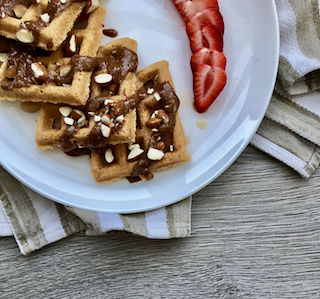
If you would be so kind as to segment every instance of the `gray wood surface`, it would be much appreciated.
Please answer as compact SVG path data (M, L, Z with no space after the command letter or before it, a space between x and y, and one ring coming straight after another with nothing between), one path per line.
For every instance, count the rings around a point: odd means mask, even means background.
M320 298L320 236L319 232L320 220L320 171L316 172L310 180L305 180L285 165L249 146L237 161L219 178L194 196L192 220L192 236L188 239L159 241L146 239L119 232L112 232L102 237L86 237L77 235L49 246L29 256L25 257L20 254L13 238L0 238L0 298Z

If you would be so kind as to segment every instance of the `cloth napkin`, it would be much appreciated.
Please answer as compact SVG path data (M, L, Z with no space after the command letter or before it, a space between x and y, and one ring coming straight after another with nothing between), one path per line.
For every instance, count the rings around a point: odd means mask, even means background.
M291 167L306 179L319 167L320 159L320 58L320 0L275 0L277 9L280 29L280 55L278 76L275 89L264 119L259 129L251 141L252 145L278 159Z
M79 232L84 231L88 236L103 234L112 230L120 230L130 232L144 237L158 239L180 238L190 236L191 212L191 197L172 205L149 212L126 215L112 214L92 212L64 206L54 202L36 193L19 182L10 175L0 165L0 236L14 236L22 254L26 255L49 244Z

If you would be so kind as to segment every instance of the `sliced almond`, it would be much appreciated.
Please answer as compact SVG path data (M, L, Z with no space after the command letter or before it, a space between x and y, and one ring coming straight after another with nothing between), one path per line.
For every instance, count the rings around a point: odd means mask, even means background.
M78 119L78 123L80 124L84 123L83 124L86 122L86 118L85 115L83 115Z
M99 0L89 0L87 5L86 8L86 13L89 14L99 7L100 3L99 4Z
M140 148L140 145L138 144L130 144L128 147L128 148L131 152L134 148Z
M152 88L148 88L147 90L147 94L153 94L154 93L154 89Z
M49 23L50 21L50 15L48 13L44 13L40 15L41 20L46 23Z
M73 56L77 51L77 37L74 35L73 34L70 38L68 44L67 42L66 51L66 55L69 56Z
M147 155L148 159L153 160L160 160L164 157L164 153L160 150L153 148L149 148L148 153L147 151Z
M140 148L136 147L129 153L127 160L128 159L130 161L132 161L136 159L141 156L144 151L144 150L139 147Z
M4 62L8 59L9 55L8 53L0 53L0 62Z
M170 145L169 148L171 152L174 151L174 146L172 145Z
M124 121L124 117L123 114L119 116L116 118L116 121L122 123Z
M94 115L94 121L97 122L101 121L101 116L97 115Z
M30 43L34 42L34 38L33 33L29 30L25 28L22 28L16 32L16 37L20 42L25 43Z
M27 7L23 5L19 4L20 5L16 5L13 10L16 17L20 19L24 16L27 10Z
M74 123L74 119L67 117L66 118L65 116L64 121L67 125L72 126Z
M159 93L157 91L155 94L154 92L154 98L157 100L155 101L160 101L161 99L161 97Z
M3 11L1 14L1 18L3 19L7 16L6 15Z
M88 112L89 115L94 116L95 115L94 112Z
M64 65L60 66L60 76L63 77L67 76L70 72L72 68L71 65Z
M13 79L16 75L17 71L15 66L13 65L12 65L8 68L7 69L5 74L8 79Z
M114 156L111 148L110 148L106 150L105 153L105 159L107 163L112 163L114 160Z
M70 118L77 120L81 118L82 116L82 115L78 113L74 110L73 109L70 115Z
M106 99L104 103L106 106L113 103L115 101L107 99Z
M107 138L110 136L111 130L109 127L103 124L101 126L101 132L104 137Z
M111 119L108 115L103 115L101 118L102 123L106 125L108 125Z
M59 111L61 114L62 115L65 117L68 117L72 111L72 108L65 106L63 106L59 108Z
M31 68L35 77L43 81L45 81L48 77L48 73L47 69L43 64L36 62L31 64Z
M108 74L104 74L104 73L102 74L96 75L94 79L96 83L101 84L106 84L111 82L112 80L112 75Z

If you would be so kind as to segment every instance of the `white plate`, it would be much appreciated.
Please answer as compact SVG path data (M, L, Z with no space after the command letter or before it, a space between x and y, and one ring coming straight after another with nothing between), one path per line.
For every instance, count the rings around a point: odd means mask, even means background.
M91 177L90 162L86 157L74 158L69 157L57 149L52 151L37 151L34 139L37 115L24 113L20 108L20 103L0 102L0 161L2 166L23 183L43 195L63 204L91 210L106 212L129 213L150 210L174 203L194 193L204 187L216 178L233 163L246 147L261 122L269 102L275 81L278 63L279 34L274 0L221 0L220 6L225 22L224 51L228 60L227 68L228 80L226 88L206 113L198 114L193 108L192 76L189 62L191 54L183 20L174 6L172 0L109 0L109 2L100 1L109 9L105 21L105 28L113 28L119 32L119 37L129 37L138 41L139 68L141 68L160 60L168 60L178 96L181 101L181 117L187 135L191 139L188 149L192 157L192 161L171 169L156 172L153 181L130 184L124 179L109 185L98 186ZM205 117L209 126L204 130L200 130L195 123ZM112 38L104 37L102 43L109 42Z

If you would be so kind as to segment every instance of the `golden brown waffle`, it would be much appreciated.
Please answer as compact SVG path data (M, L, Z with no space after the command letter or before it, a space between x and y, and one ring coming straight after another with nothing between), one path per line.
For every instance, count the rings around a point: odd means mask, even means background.
M127 158L129 153L128 146L127 144L121 144L119 145L111 146L111 149L115 158L113 162L108 164L102 156L93 152L91 156L91 169L93 177L98 184L106 184L120 179L121 178L131 176L134 168L138 162L137 161L129 162ZM190 156L187 151L185 134L178 112L176 118L176 124L173 133L173 151L167 151L161 160L153 163L149 169L150 171L159 170L174 166L180 163L190 161ZM138 119L140 119L141 126L137 129L136 136L136 140L139 141L142 148L146 149L152 134L151 129L146 126L146 124L154 111L157 104L153 95L150 95L140 103L138 110ZM168 62L162 61L154 64L142 70L137 73L137 81L136 90L138 90L149 80L157 74L158 76L158 82L169 82L172 87L174 86L168 67Z
M49 25L40 29L38 41L36 39L33 45L47 50L54 51L58 48L67 37L68 34L73 27L76 20L81 13L86 4L86 1L74 2L68 6L68 3L65 4L60 4L68 7L47 24ZM41 16L47 12L48 0L40 0L39 3L32 3L27 7L25 12L22 8L22 12L16 13L12 10L9 14L4 11L0 12L0 34L8 38L18 40L16 34L23 27L21 26L24 22L41 20ZM12 0L5 0L5 2L9 2ZM28 1L23 1L27 3L28 5Z
M58 86L53 83L39 85L33 84L27 87L18 88L14 88L7 90L0 88L0 100L5 100L14 101L16 100L25 101L59 103L64 103L72 105L82 105L86 103L89 97L90 89L90 84L92 72L90 71L76 71L73 76L71 85L65 86ZM80 48L79 55L84 56L90 56L95 57L102 37L103 21L106 13L106 9L100 5L98 8L89 15L88 24L85 29L73 29L70 36L75 35L80 44ZM48 71L54 71L58 65L67 65L70 61L71 57L66 57L65 50L65 43L56 51L51 53L50 57L37 57L36 61L40 62L47 67ZM8 60L5 60L0 67L0 82L7 80L6 76Z
M59 108L68 105L60 104L44 104L38 118L35 139L38 149L51 149L55 147L60 147L60 140L63 133L69 126L65 123L63 117L59 111ZM110 137L110 144L114 144L134 142L135 138L136 122L136 111L134 110L127 114L122 128ZM128 38L123 38L109 43L99 48L97 57L103 57L111 54L111 52L120 47L125 47L135 52L137 51L137 42ZM116 103L135 93L136 77L130 72L121 84L118 94L109 99ZM90 132L95 124L94 117L90 115L85 116L89 122L87 127L81 128L75 135L75 140L80 147L84 145ZM92 79L91 92L91 99L94 99L100 96L103 89ZM83 110L83 107L71 107L74 109L78 109ZM93 77L99 72L95 72Z

